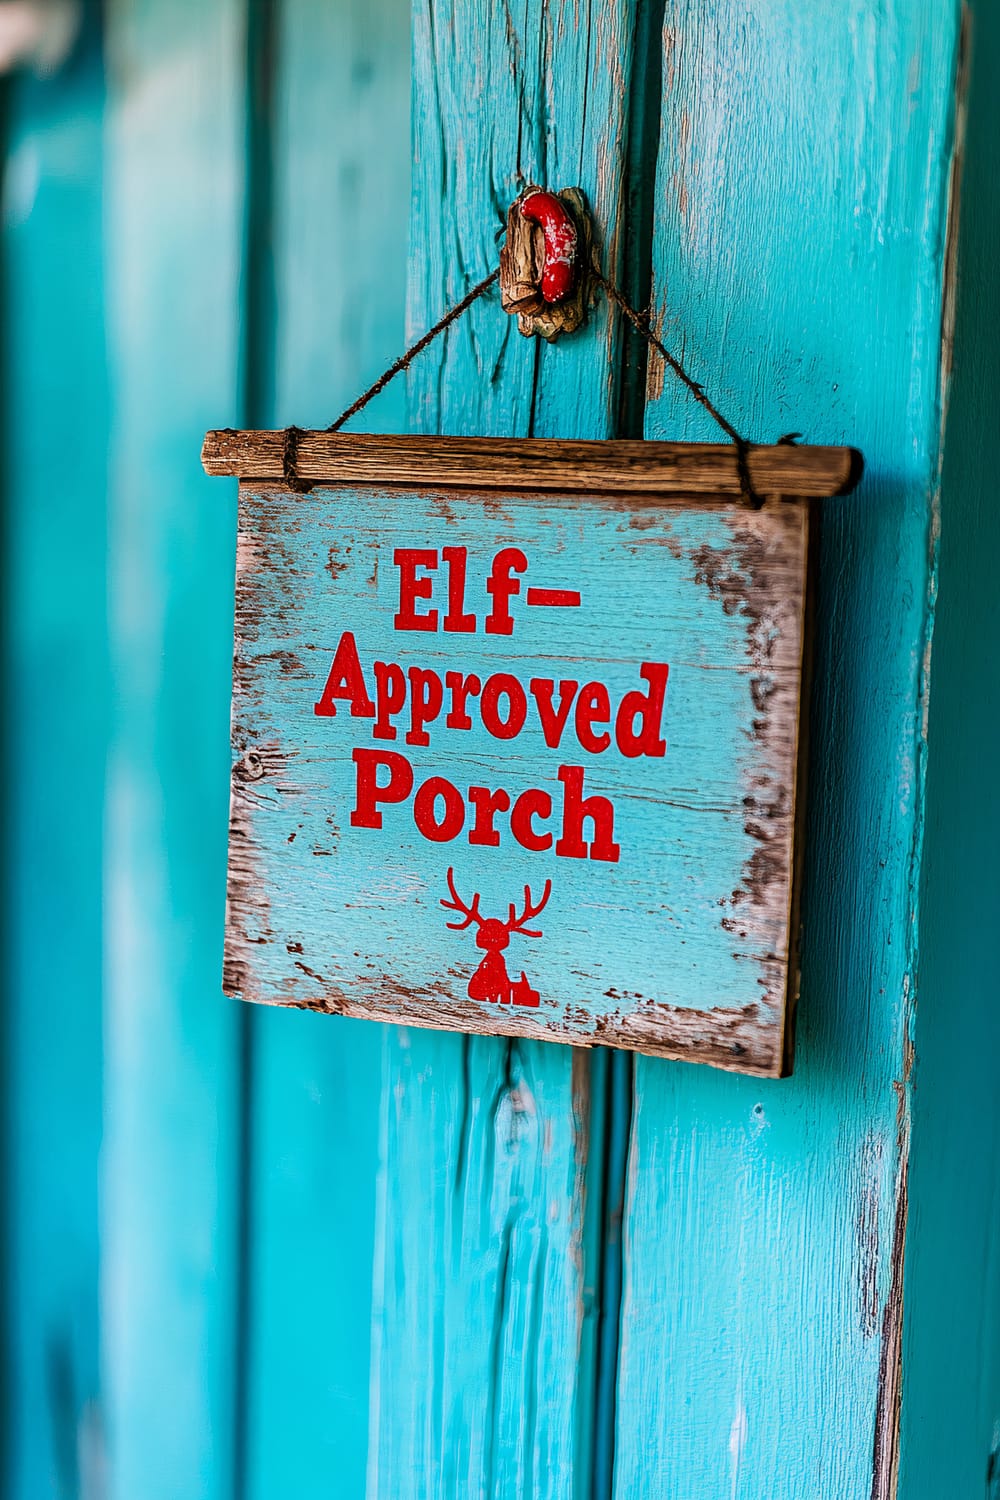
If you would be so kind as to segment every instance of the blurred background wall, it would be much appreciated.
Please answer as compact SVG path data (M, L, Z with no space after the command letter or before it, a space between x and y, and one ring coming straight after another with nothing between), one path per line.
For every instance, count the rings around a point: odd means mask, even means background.
M0 19L21 66L3 82L4 180L2 248L6 774L16 791L6 810L4 1179L5 1497L359 1495L364 1493L381 1028L296 1013L274 1016L231 1005L219 993L228 789L235 488L200 472L201 436L215 425L325 424L396 355L402 342L409 182L409 7L405 0L290 0L278 8L252 0L111 0L105 5L2 5ZM373 406L371 427L399 428L402 391Z

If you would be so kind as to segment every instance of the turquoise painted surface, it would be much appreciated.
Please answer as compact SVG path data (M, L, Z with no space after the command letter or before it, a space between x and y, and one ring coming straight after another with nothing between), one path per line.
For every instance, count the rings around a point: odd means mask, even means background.
M376 1246L370 1496L396 1499L480 1491L492 1496L584 1496L590 1487L595 1431L594 1394L603 1349L599 1294L602 1260L607 1062L548 1045L443 1036L392 1028L386 1032ZM528 3L516 16L464 1L414 7L413 188L409 269L409 330L419 334L495 263L503 213L524 176L583 186L604 229L608 263L617 267L622 251L622 208L629 189L626 134L635 19L631 4ZM414 370L407 397L411 425L421 430L596 438L613 433L617 417L618 340L602 311L581 340L550 348L522 340L488 297Z
M694 375L706 378L728 416L754 437L798 429L813 441L852 441L866 454L866 481L857 495L823 513L802 988L795 1077L769 1086L638 1060L625 1223L625 1283L615 1492L621 1497L866 1495L894 1496L901 1241L895 1215L905 1187L923 769L924 656L929 637L930 546L940 418L939 361L947 184L954 104L958 9L909 4L800 7L784 2L704 7L667 3L654 265L661 324ZM669 383L646 411L648 436L706 437L700 416Z
M446 1023L582 1036L656 1004L732 1012L759 1006L761 1041L747 1065L780 1064L786 946L807 516L790 506L749 521L723 506L632 509L596 494L498 501L496 496L313 489L308 499L246 488L241 498L234 717L234 795L253 887L230 952L243 995L263 1001L377 1007L406 1016L408 996L428 1002ZM538 943L515 938L508 956L514 980L523 962L541 996L537 1008L485 1012L465 991L484 952L447 929L448 868L461 894L501 918L529 883L537 902L550 882ZM708 557L733 580L750 545L771 560L757 608L766 620L767 654L761 655L758 627L706 582ZM484 630L493 557L515 545L527 560L507 635ZM533 787L550 800L530 829L550 847L529 850L516 834L517 812L499 809L490 821L495 849L487 843L469 788L502 789L508 810ZM416 606L438 630L395 628L403 596L398 547L443 559L426 580L432 597ZM376 717L379 666L436 675L438 701L420 715L411 684L383 724ZM760 844L745 824L749 796L768 818L767 849L783 869L765 896L748 888ZM430 777L446 778L458 814L451 832L420 825L421 787ZM463 549L469 633L448 633L446 623L449 547ZM380 786L394 766L410 775L410 794L369 802L356 755L378 757ZM617 718L639 705L662 754L623 748ZM500 739L486 728L492 674L522 693L519 720L506 693L497 713L514 721ZM608 729L598 741L576 712L595 680L605 693ZM563 772L582 775L582 798L602 798L601 824L574 820ZM474 676L477 694L464 701L465 726L453 727L449 671ZM563 715L557 745L529 685L546 680ZM530 594L535 586L578 592L578 608L538 608ZM360 677L354 702L344 680L346 648ZM660 698L642 674L670 671ZM750 681L768 682L767 717ZM579 842L579 858L559 847L569 835ZM358 808L381 826L355 826ZM431 820L452 816L437 799ZM253 755L263 775L245 771Z
M219 999L218 929L224 914L226 782L234 505L198 472L198 431L236 407L242 93L241 13L237 4L158 3L109 5L105 244L111 389L109 587L114 703L108 778L106 863L105 1130L102 1157L102 1345L109 1450L107 1492L114 1497L230 1496L233 1486L239 1157L237 1015Z
M253 1078L248 1245L246 1490L259 1500L293 1492L297 1499L364 1495L368 1454L372 1280L383 1036L378 1024L245 1007L252 1032ZM269 140L273 154L270 238L273 246L273 343L259 372L265 421L326 424L395 357L404 339L405 247L409 201L409 6L402 0L330 5L314 0L288 0L277 13L277 45L271 60L273 101ZM398 382L364 413L370 430L400 431L406 389Z
M99 1241L97 1169L101 1135L102 804L108 695L104 608L107 390L103 340L101 240L103 87L100 36L92 18L57 80L5 79L2 257L3 426L3 764L5 784L3 827L3 1450L0 1491L11 1500L92 1493L101 1471L104 1430L99 1363Z
M615 1229L630 1063L553 1047L441 1038L287 1013L256 1018L249 1261L240 1247L240 1025L217 991L224 843L233 506L196 468L203 428L239 417L237 308L244 150L243 7L146 3L108 10L111 104L104 123L98 60L14 92L4 204L6 407L8 765L7 861L5 1495L226 1495L339 1493L368 1494L585 1494L610 1473L609 1419L617 1395L617 1489L621 1495L892 1496L896 1480L893 1414L910 1040L917 1046L906 1268L901 1497L976 1496L996 1491L996 1125L990 937L996 895L990 796L993 481L989 474L995 297L995 19L977 4L959 351L940 509L935 511L938 343L957 11L893 4L669 6L655 275L690 364L755 436L792 429L867 448L869 483L826 524L800 1078L767 1087L673 1064L638 1064L624 1235L627 1280L620 1371L614 1354ZM323 421L396 344L401 311L403 17L288 1L283 9L277 122L276 349L259 374L276 420ZM411 324L416 333L495 259L499 211L523 172L583 184L614 221L622 162L640 213L635 52L646 11L538 7L507 28L486 5L416 13L416 219ZM414 422L484 431L600 435L617 423L620 345L602 323L575 344L537 350L513 336L494 304L480 308L415 375ZM102 1018L99 928L105 472L109 468L115 723L106 858L110 899ZM366 121L351 149L381 247L327 275L328 250L350 216L349 119ZM919 901L926 638L936 606L924 882ZM398 277L355 348L353 316L388 263ZM39 469L30 445L49 439L56 410L75 466L60 485L58 446ZM650 433L700 431L673 400L650 407ZM249 1278L250 1329L235 1326L239 1265ZM639 252L611 228L606 250L631 267ZM69 655L59 702L37 689ZM240 1417L236 1349L250 1359ZM936 605L932 547L939 518L941 574Z
M910 1233L906 1262L901 1494L909 1500L1000 1496L1000 1347L996 1335L1000 1281L1000 1122L997 1115L996 1061L1000 1047L1000 1010L994 935L1000 903L1000 807L995 782L1000 693L996 664L1000 611L995 566L1000 533L997 468L991 450L1000 385L1000 293L996 273L1000 204L1000 100L994 85L1000 60L1000 11L987 3L971 7L966 139L957 211L956 311L954 356L938 507L937 582L928 727L927 812L923 849L910 1190Z

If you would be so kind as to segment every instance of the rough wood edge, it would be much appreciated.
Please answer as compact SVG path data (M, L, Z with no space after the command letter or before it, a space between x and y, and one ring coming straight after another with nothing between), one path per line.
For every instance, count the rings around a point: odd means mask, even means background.
M300 431L296 443L296 478L305 483L373 484L378 486L556 490L592 486L611 493L740 496L740 485L735 449L730 444L694 444L621 440L585 441L443 437L432 435L397 436ZM853 448L781 444L751 448L748 458L750 477L759 494L778 493L805 499L848 494L856 487L863 470L863 456ZM202 449L202 464L209 475L234 475L246 480L283 480L285 432L220 430L207 432Z
M229 998L269 1007L300 1009L421 1029L489 1036L508 1036L588 1049L597 1046L628 1050L644 1056L705 1064L724 1071L765 1078L785 1077L780 1019L763 1032L760 1006L748 1005L739 1010L703 1010L657 1005L655 1017L638 1013L625 1017L612 1016L594 1017L592 1029L568 1032L559 1021L537 1021L499 1008L474 1026L468 1019L446 1014L433 1004L421 1006L410 993L399 992L398 1008L370 995L354 997L338 990L324 997L305 1000L291 994L268 1000L243 988L228 964L222 992ZM655 1037L644 1033L655 1026Z
M787 1077L793 1073L798 1014L801 990L802 916L808 805L809 738L816 642L816 602L819 577L819 533L818 518L813 507L807 507L801 630L800 683L796 724L796 754L794 778L787 951L787 983L783 1016L782 1065L778 1076Z

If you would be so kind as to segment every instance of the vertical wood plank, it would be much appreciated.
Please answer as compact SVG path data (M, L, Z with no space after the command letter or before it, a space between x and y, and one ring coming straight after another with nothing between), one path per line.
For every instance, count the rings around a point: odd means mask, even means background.
M404 310L410 179L410 76L409 5L403 0L344 0L334 8L313 0L284 0L277 85L276 190L275 216L277 293L275 423L325 427L399 355L404 337ZM397 379L351 425L359 431L399 432L405 420L405 382Z
M561 1047L388 1029L385 1036L381 1171L377 1233L369 1496L397 1499L461 1493L542 1498L588 1494L591 1466L606 1059ZM632 3L529 3L515 14L469 0L417 4L414 13L414 172L408 331L418 335L495 265L505 209L524 181L584 188L605 231L607 263L618 267L627 150L626 131L634 20ZM411 371L408 412L415 430L510 435L604 437L615 429L619 341L602 306L582 335L551 347L521 338L493 295L480 301Z
M97 1494L103 1442L98 1349L98 1162L101 1128L101 844L107 692L105 601L106 376L103 333L102 214L102 71L99 30L91 16L71 55L52 78L4 80L7 125L2 242L3 416L3 880L4 1436L1 1492L11 1500L44 1500ZM57 448L50 442L54 423L62 437ZM39 442L49 459L38 464Z
M996 572L1000 538L997 471L991 444L982 436L995 430L1000 381L1000 286L995 273L1000 220L1000 98L994 85L1000 63L1000 12L992 4L975 4L969 13L967 127L963 168L953 187L950 246L958 257L946 263L946 332L954 331L954 372L948 402L940 502L940 541L928 730L927 817L923 856L910 1198L913 1231L907 1248L904 1333L905 1391L901 1423L900 1493L910 1500L930 1500L945 1494L996 1499L1000 1492L1000 1109L995 1077L1000 1038L995 945L996 914L1000 907L1000 803L995 790L995 747L1000 729L1000 682L995 665L1000 619Z
M922 663L929 625L928 543L940 416L938 382L944 228L958 9L931 14L915 0L802 8L784 0L715 0L710 6L667 0L654 269L663 334L739 428L756 438L798 429L811 441L853 441L866 453L868 480L861 496L827 508L823 523L802 995L795 1077L769 1085L638 1059L629 1184L616 1483L621 1500L712 1493L783 1500L808 1494L894 1496L912 1001L924 752ZM655 366L650 373L649 437L706 437L710 429Z
M363 1496L367 1461L371 1292L383 1028L368 1023L262 1008L252 1010L254 1075L251 1184L247 1487L250 1498ZM409 172L409 8L404 0L356 0L330 7L315 0L286 0L279 13L273 122L274 366L258 382L273 404L260 418L270 423L327 424L394 359L403 343ZM363 414L366 430L401 430L405 390L401 382Z
M619 0L607 6L528 3L519 17L473 0L454 0L444 6L420 2L414 8L414 185L408 313L410 336L419 335L497 263L507 206L525 182L582 187L593 210L604 264L616 271L621 261L627 176L628 97L632 66L634 2ZM587 333L552 346L519 336L515 320L501 314L497 289L474 306L409 372L410 430L475 433L479 435L599 438L614 435L619 370L613 339L618 329L602 303L593 313Z
M237 306L242 170L242 13L235 0L210 4L113 0L109 7L108 239L109 331L113 402L110 552L115 719L108 792L106 1102L103 1213L104 1356L110 1431L109 1494L127 1500L192 1495L229 1500L233 1486L234 1297L237 1263L237 1068L235 1015L220 995L219 937L224 909L234 505L202 479L197 461L200 430L237 410Z

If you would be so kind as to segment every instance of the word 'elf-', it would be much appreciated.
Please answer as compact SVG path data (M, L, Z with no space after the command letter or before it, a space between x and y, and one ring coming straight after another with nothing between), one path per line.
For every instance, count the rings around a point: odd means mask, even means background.
M434 579L429 575L438 569L438 549L396 548L393 561L400 572L399 608L394 618L394 627L398 630L438 631L438 608L417 611L418 602L433 598ZM484 627L487 634L510 635L515 627L509 601L520 593L520 574L527 572L528 560L521 548L509 546L496 552L484 587L492 600L492 607L486 617ZM475 633L477 626L476 615L466 612L467 548L460 546L445 546L440 553L448 574L448 609L442 620L443 631L458 633ZM525 596L526 605L580 607L582 598L578 590L528 587Z

